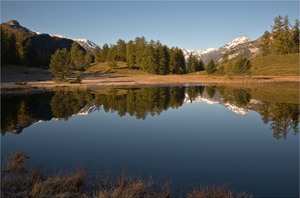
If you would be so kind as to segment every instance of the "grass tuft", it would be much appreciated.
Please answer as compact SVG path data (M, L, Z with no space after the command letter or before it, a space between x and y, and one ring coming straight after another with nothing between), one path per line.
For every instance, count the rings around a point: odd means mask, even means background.
M188 193L187 198L252 198L252 195L248 194L244 192L236 192L232 190L226 185L217 186L213 185L208 185L210 186L203 186L196 190L190 193Z
M138 177L130 176L123 170L118 177L114 177L107 173L104 177L99 177L99 183L97 184L88 185L86 174L83 168L77 168L74 173L65 173L61 172L45 177L41 169L35 168L27 171L25 160L28 158L24 152L20 151L10 158L7 164L6 170L2 169L1 178L1 196L5 197L24 198L28 197L33 198L51 197L58 198L86 198L90 197L97 198L151 198L155 197L164 198L169 198L173 196L171 192L171 184L167 183L160 185L155 184L152 179L144 180ZM240 198L250 198L252 196L244 192L237 192L233 191L227 186L218 186L211 185L202 187L187 194L183 197L192 198L231 198L235 197Z

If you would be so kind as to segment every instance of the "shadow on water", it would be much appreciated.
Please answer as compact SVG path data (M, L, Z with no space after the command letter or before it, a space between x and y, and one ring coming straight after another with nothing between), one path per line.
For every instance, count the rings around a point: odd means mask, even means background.
M237 88L222 86L190 86L188 87L164 87L117 89L85 90L59 90L51 92L14 96L1 95L2 104L1 102L1 132L3 136L7 131L16 134L21 133L23 129L37 122L54 119L67 120L73 115L84 114L88 114L96 110L103 110L106 112L114 112L121 116L129 115L139 119L145 119L149 116L158 116L163 112L171 108L174 109L181 107L184 103L196 103L200 102L213 103L217 103L223 105L232 111L243 116L247 114L250 110L255 111L261 115L262 120L265 124L269 123L275 139L286 139L289 132L295 134L299 133L299 104L296 104L265 101L252 98L251 88Z

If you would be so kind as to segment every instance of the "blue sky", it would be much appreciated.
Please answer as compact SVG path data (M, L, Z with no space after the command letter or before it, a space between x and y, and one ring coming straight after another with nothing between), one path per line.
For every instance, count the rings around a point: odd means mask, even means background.
M243 34L247 35L251 39L256 39L262 35L265 30L270 30L275 16L288 14L291 23L294 24L294 20L299 17L299 1L188 1L154 1L150 2L138 1L87 1L51 1L1 1L1 22L5 22L11 19L18 20L21 25L33 30L40 32L52 34L56 33L72 38L86 38L91 40L101 46L105 43L113 44L120 38L126 41L134 39L137 36L145 36L147 40L153 39L158 40L169 46L177 46L181 48L196 49L205 49L211 47L218 47Z

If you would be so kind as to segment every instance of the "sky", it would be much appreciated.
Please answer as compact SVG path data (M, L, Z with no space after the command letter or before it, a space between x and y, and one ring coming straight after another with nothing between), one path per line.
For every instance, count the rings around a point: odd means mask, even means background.
M90 40L101 46L106 43L110 44L114 44L118 39L122 39L126 41L133 40L138 36L143 36L149 41L150 39L159 40L170 47L175 46L182 48L193 49L204 49L212 47L216 48L221 46L238 36L245 35L254 40L260 37L266 30L270 31L275 17L279 15L288 15L290 21L293 25L296 18L299 18L299 1L1 1L1 23L12 19L16 20L23 26L35 31L51 34L59 34L71 38L85 38Z

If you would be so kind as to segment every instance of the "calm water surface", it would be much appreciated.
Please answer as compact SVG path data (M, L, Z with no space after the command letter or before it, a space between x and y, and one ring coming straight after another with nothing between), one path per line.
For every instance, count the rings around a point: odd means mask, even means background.
M63 90L23 95L2 95L1 155L6 156L23 149L31 158L31 163L44 169L50 173L58 169L71 170L82 164L87 170L90 175L102 174L107 170L118 173L124 168L131 174L140 176L146 179L150 177L159 182L171 181L175 191L183 192L204 184L229 184L235 189L250 192L255 196L264 196L273 197L288 196L297 197L299 193L299 104L295 102L273 102L271 96L265 100L257 99L253 90L211 86L197 86L193 87L162 87L125 89L98 89L86 91L72 90Z

